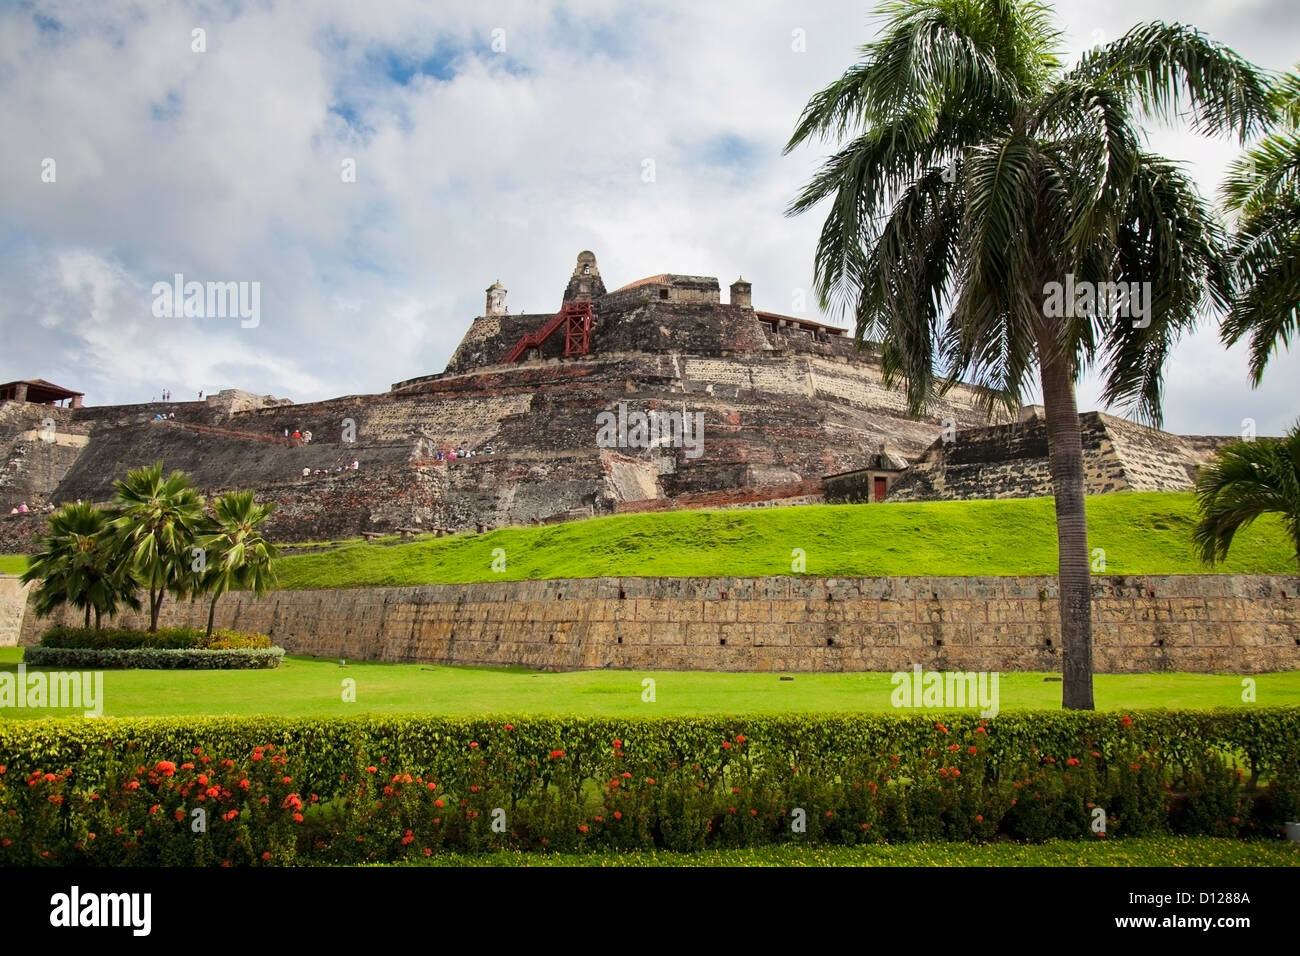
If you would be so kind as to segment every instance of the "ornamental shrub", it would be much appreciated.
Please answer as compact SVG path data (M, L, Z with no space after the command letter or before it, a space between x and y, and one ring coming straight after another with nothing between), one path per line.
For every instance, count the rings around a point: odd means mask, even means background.
M1145 712L1139 715L1014 712L984 721L974 716L824 715L704 716L662 719L379 716L348 718L213 717L174 719L66 719L0 723L0 864L189 865L391 862L452 850L693 849L791 842L833 843L1124 838L1163 832L1276 837L1295 805L1299 714L1294 709L1260 708L1247 711Z

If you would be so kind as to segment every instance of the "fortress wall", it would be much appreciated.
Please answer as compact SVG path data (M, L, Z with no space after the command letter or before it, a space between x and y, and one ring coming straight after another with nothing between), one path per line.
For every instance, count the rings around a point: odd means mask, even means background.
M0 574L0 646L12 646L17 643L24 618L28 593L37 585L22 585L18 575Z
M565 670L584 669L770 671L894 671L912 668L979 670L1060 670L1060 638L1054 577L860 578L773 577L769 578L602 578L335 590L276 591L259 600L244 591L228 594L217 603L217 626L268 633L291 653L358 659ZM1248 673L1300 669L1300 576L1204 576L1096 577L1093 586L1095 665L1099 673L1175 671ZM161 616L165 624L204 625L206 606L167 599ZM23 619L20 643L31 644L40 632L30 610ZM130 624L141 625L141 615L126 615Z

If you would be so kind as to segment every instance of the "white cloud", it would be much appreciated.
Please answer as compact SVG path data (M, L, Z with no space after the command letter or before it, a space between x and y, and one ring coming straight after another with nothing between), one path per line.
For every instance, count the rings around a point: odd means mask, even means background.
M87 3L41 3L0 13L0 122L8 141L0 156L0 234L11 254L0 261L0 292L6 296L0 376L43 376L87 391L90 402L144 400L165 385L179 394L230 386L289 395L299 401L383 390L393 381L441 370L493 279L504 281L512 310L554 310L577 250L593 249L610 288L661 270L713 274L725 285L743 272L759 307L788 312L793 290L809 288L819 217L782 215L825 151L779 154L807 98L845 69L871 34L862 0L806 5L768 0L735 6L680 0L653 5L503 1L455 9L416 0L314 3L282 0L216 12L210 7L129 8ZM1207 330L1180 348L1169 370L1168 424L1185 431L1234 431L1240 408L1260 407L1260 423L1288 419L1295 401L1274 384L1298 371L1294 355L1277 361L1264 390L1250 391L1240 350L1224 354ZM1290 65L1281 3L1068 2L1057 5L1072 51L1084 48L1096 28L1115 34L1134 21L1159 18L1191 20L1270 68ZM189 278L262 282L264 320L255 331L209 319L184 325L149 315L149 286L180 271ZM1153 143L1191 161L1207 192L1234 148L1163 131ZM58 183L39 182L40 159L58 160ZM1203 401L1204 365L1213 369L1217 401ZM207 53L190 51L190 30L207 30ZM356 183L341 181L341 162L355 159ZM794 29L806 31L806 53L790 48ZM506 52L491 50L496 28L505 29ZM646 158L655 162L655 182L641 180ZM35 14L64 26L43 32Z

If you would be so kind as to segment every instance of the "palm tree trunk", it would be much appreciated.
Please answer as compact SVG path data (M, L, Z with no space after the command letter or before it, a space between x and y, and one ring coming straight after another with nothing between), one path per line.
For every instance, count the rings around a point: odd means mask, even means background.
M151 634L157 631L159 614L163 596L166 592L161 589L150 589L150 625L149 630Z
M83 629L89 629L90 625L91 606L89 602L87 602L84 608L84 618Z
M215 593L210 603L207 625L206 637L210 640L212 634L214 623L215 605L220 595Z
M101 620L101 615L102 613L100 608L96 606L95 611L95 628L97 631L102 629Z
M1039 335L1040 372L1049 443L1049 467L1054 494L1058 541L1058 583L1061 632L1063 685L1062 706L1066 709L1094 709L1092 671L1091 584L1084 490L1081 433L1074 389L1073 372L1069 358L1060 353L1050 330Z

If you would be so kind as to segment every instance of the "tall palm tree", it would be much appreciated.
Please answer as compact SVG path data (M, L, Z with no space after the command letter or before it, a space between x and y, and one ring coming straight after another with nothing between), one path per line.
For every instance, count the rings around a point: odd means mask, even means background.
M261 533L259 528L275 507L273 503L257 504L252 492L231 492L215 498L212 504L213 516L207 530L198 536L198 544L207 551L207 572L201 583L201 588L211 595L206 635L212 636L217 599L233 587L249 588L260 596L275 584L273 562L279 552Z
M1062 66L1049 8L1029 0L899 0L878 9L885 20L882 35L862 48L862 60L809 101L786 150L816 138L844 141L789 207L794 216L830 199L815 258L816 287L824 307L837 304L855 312L857 341L879 341L886 383L903 379L911 412L919 415L933 396L963 378L983 387L989 409L1017 404L1037 371L1049 432L1049 461L1057 518L1064 707L1093 707L1089 563L1076 380L1090 364L1104 373L1104 402L1130 405L1139 417L1159 425L1162 366L1176 338L1208 304L1224 306L1228 289L1221 231L1191 181L1175 164L1141 148L1141 115L1192 117L1195 130L1245 136L1262 126L1271 113L1266 82L1251 64L1187 26L1154 23L1137 26L1113 43L1092 49L1070 70ZM1108 297L1103 306L1080 296L1058 311L1060 288L1131 282L1146 301Z
M1300 563L1300 425L1296 425L1282 438L1234 442L1221 448L1213 461L1198 472L1196 492L1202 516L1193 533L1193 540L1202 560L1209 564L1226 559L1235 533L1247 527L1261 514L1280 513Z
M1300 74L1292 72L1280 78L1274 89L1274 100L1281 122L1279 128L1246 151L1229 169L1222 191L1223 204L1236 218L1231 247L1231 261L1237 294L1222 327L1223 340L1230 346L1249 336L1250 372L1253 383L1258 386L1274 349L1300 334Z
M112 523L113 535L141 585L149 590L150 632L156 632L161 604L168 590L179 596L188 592L193 582L188 570L192 562L196 531L204 520L203 502L187 476L176 470L164 479L162 462L131 471L125 479L115 482L115 501L119 514Z
M63 604L70 604L84 612L84 626L88 628L93 610L96 629L100 627L102 614L114 615L121 604L137 610L140 605L135 596L135 583L128 566L121 558L109 534L112 514L90 504L68 504L51 514L48 520L49 531L43 542L43 550L32 557L22 579L24 583L39 580L41 585L34 598L34 608L38 617L45 617Z

